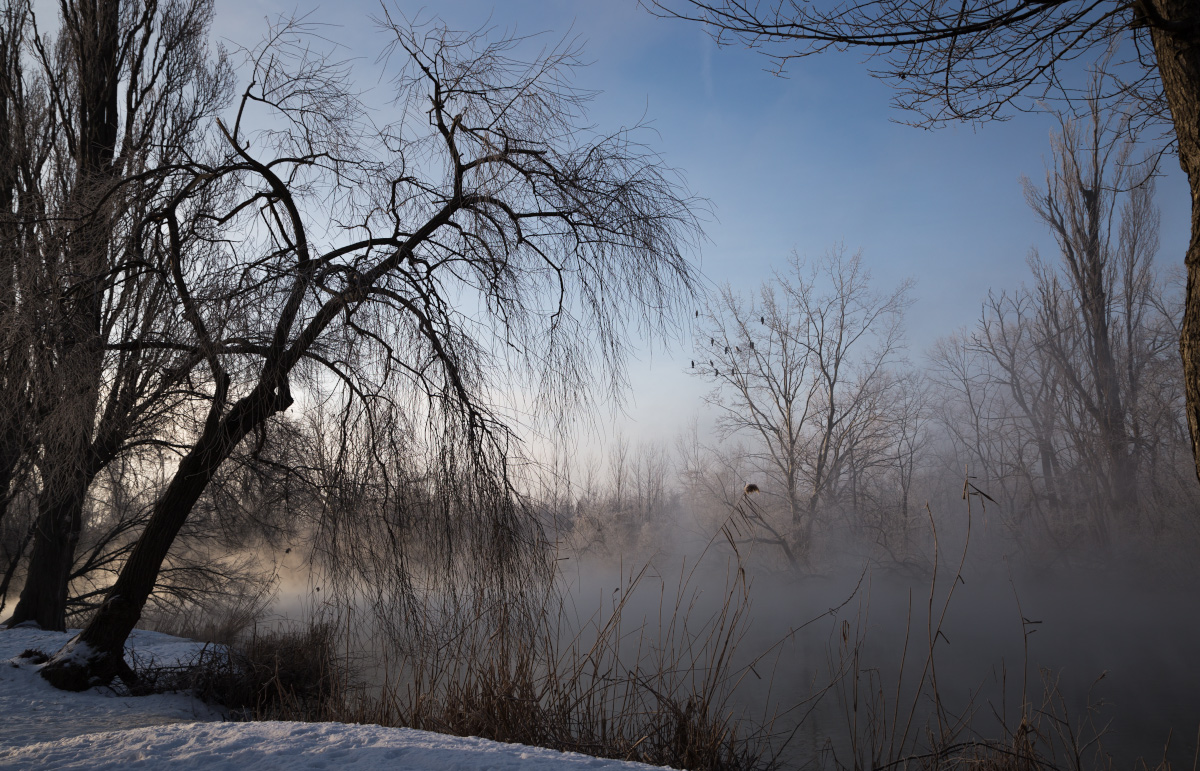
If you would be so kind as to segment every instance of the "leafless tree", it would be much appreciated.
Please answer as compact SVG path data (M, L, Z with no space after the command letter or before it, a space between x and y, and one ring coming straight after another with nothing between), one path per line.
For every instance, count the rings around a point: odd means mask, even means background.
M650 441L631 442L619 433L608 446L603 456L592 456L583 461L569 459L568 464L576 467L579 484L573 485L569 502L558 502L558 511L568 516L555 519L564 525L565 546L577 554L630 555L661 551L665 546L657 538L671 525L675 514L669 476L672 470L670 457L663 445ZM606 465L608 473L602 478L599 470Z
M1026 199L1050 229L1060 249L1064 283L1060 284L1057 271L1033 257L1045 339L1040 341L1055 360L1065 384L1085 407L1096 428L1095 442L1103 459L1100 478L1108 481L1110 505L1123 512L1131 511L1136 501L1137 468L1123 403L1128 389L1122 387L1117 345L1118 262L1126 268L1123 283L1140 296L1148 285L1146 272L1157 249L1158 214L1151 201L1153 190L1149 162L1131 165L1132 143L1118 140L1119 128L1103 116L1095 99L1087 122L1065 120L1053 143L1053 166L1047 172L1044 188L1025 180ZM1127 334L1134 337L1139 318L1126 319ZM1144 308L1144 297L1127 297L1130 308ZM1129 361L1126 374L1137 368L1137 361Z
M146 215L170 177L162 170L179 161L188 145L200 141L200 126L229 95L229 74L220 54L209 57L206 35L213 8L204 0L163 5L153 2L126 5L106 1L60 3L61 27L56 40L43 34L29 2L6 4L10 46L5 46L9 127L21 150L9 158L19 170L17 187L5 191L16 203L5 212L6 227L18 236L9 240L15 296L4 319L7 335L15 334L4 373L15 384L9 395L20 407L9 414L22 421L20 451L36 474L27 478L38 503L24 585L10 624L34 621L44 628L62 628L90 486L98 473L118 456L149 446L184 396L185 377L198 360L186 352L141 347L139 340L157 325L169 326L174 307L158 267L161 254L145 233Z
M1005 422L1018 421L1020 426L1022 457L1026 443L1032 444L1034 458L1040 459L1043 490L1035 491L1035 501L1043 498L1050 507L1057 507L1059 498L1060 459L1055 443L1062 407L1062 383L1045 348L1040 343L1036 303L1023 291L1011 295L990 293L984 303L982 317L972 341L974 348L988 359L990 376L1006 391L1003 412ZM1009 461L1003 467L1007 469L1006 478L1011 479L1015 475L1030 483L1034 475L1027 466Z
M630 449L628 441L624 436L619 434L614 440L612 448L608 454L608 464L613 503L617 512L622 511L625 507L630 484Z
M989 440L997 431L992 417L1000 412L997 379L987 363L973 346L970 333L965 329L937 339L926 354L928 362L927 375L937 390L935 416L950 447L950 461L946 466L950 473L958 473L965 469L974 475L982 489L994 491L994 485L990 474L999 467L992 455L993 445Z
M1092 111L1081 119L1063 115L1044 185L1025 182L1028 202L1053 233L1061 254L1053 262L1034 251L1029 260L1033 286L987 297L980 322L972 334L942 341L934 358L947 409L943 420L967 453L959 455L1005 503L1016 528L1032 524L1062 549L1080 542L1109 544L1134 532L1152 508L1161 516L1173 505L1144 506L1146 496L1169 496L1182 489L1170 476L1171 458L1184 430L1181 420L1183 388L1169 357L1179 315L1170 286L1159 277L1153 265L1159 223L1150 160L1133 161L1134 147L1117 119L1092 100Z
M919 501L915 500L914 491L917 475L931 441L931 424L933 419L931 391L927 379L918 373L912 371L903 374L895 390L898 402L888 411L892 416L892 441L888 443L895 457L893 466L900 494L898 505L898 518L901 531L901 549L905 551L909 549L916 511ZM888 529L882 528L884 540L888 535Z
M202 614L239 601L235 598L268 596L275 584L277 566L270 555L281 554L312 519L318 503L310 480L315 461L306 451L314 442L309 430L278 415L263 443L237 449L200 498L167 558L149 603L158 617ZM90 487L81 535L70 577L71 586L66 609L68 623L86 618L97 609L135 544L156 499L169 479L174 454L163 451L155 455L145 452L121 454L97 473Z
M656 442L642 442L637 447L634 457L636 473L634 488L636 499L636 518L640 526L645 526L664 513L668 495L667 478L670 467L669 454L664 446Z
M1033 255L1039 348L1048 356L1063 390L1063 410L1076 460L1091 467L1091 478L1099 481L1099 503L1126 529L1139 516L1139 480L1159 470L1143 465L1175 432L1152 435L1143 428L1148 421L1161 425L1162 416L1148 412L1143 393L1167 383L1150 384L1160 374L1175 326L1169 295L1154 273L1153 260L1158 247L1159 214L1155 202L1150 159L1133 161L1134 148L1111 116L1106 118L1093 100L1091 114L1078 120L1063 120L1061 133L1054 140L1054 165L1048 169L1044 188L1026 182L1027 199L1054 235L1060 250L1058 265Z
M31 347L37 336L38 321L32 303L24 302L32 288L35 274L23 257L34 250L39 238L30 223L42 207L33 182L53 145L55 127L44 82L25 75L22 57L29 29L29 7L17 4L4 5L0 31L0 194L4 203L0 215L0 330L0 530L5 573L0 581L0 612L21 559L33 536L29 490L33 471L33 417L31 405Z
M763 489L780 497L787 515L792 550L801 554L810 547L821 506L839 496L841 483L872 462L878 447L876 432L882 430L879 396L887 389L888 368L899 361L902 350L902 321L909 281L887 294L874 290L860 254L849 255L839 246L811 264L793 254L787 275L779 274L760 288L757 299L748 302L728 287L721 290L715 307L704 313L696 332L699 343L693 372L715 386L706 401L718 411L718 428L722 438L740 436L754 441L751 459L772 482Z
M567 82L579 59L572 45L557 46L532 61L519 59L520 40L456 33L437 25L412 27L385 16L380 22L395 40L384 62L394 67L395 123L377 127L354 92L349 66L315 54L314 40L295 24L281 24L249 58L246 86L230 118L217 123L221 141L178 165L173 195L154 214L175 297L187 325L161 346L185 345L203 360L203 376L192 379L208 400L204 411L174 429L187 436L176 471L155 502L147 525L94 618L41 672L57 686L77 689L125 673L121 649L195 504L243 440L261 441L272 417L291 408L332 410L340 427L321 451L353 460L358 436L375 452L378 483L401 520L371 519L378 535L402 531L411 511L447 524L441 531L471 538L460 550L479 559L518 560L529 528L511 479L519 442L496 394L532 394L531 415L570 409L589 383L618 384L632 322L648 335L664 328L692 292L693 274L686 252L697 231L696 206L672 173L628 131L596 136L584 128L585 97ZM199 260L182 251L185 218L199 205L222 229L221 260ZM414 434L429 459L412 474L382 473L405 457L400 451ZM205 192L224 183L236 187L233 204L213 210ZM373 540L403 569L403 541ZM371 486L328 486L329 494L366 496ZM348 510L331 497L329 511Z
M1192 206L1191 237L1184 261L1188 273L1185 311L1179 343L1185 376L1187 414L1196 471L1200 476L1200 7L1192 0L973 0L955 5L929 0L870 0L860 3L789 0L652 0L647 4L659 14L704 23L719 41L734 41L767 51L783 68L797 58L828 50L854 48L882 61L872 73L896 88L896 106L916 113L918 125L932 126L954 121L1002 120L1011 109L1028 109L1051 97L1086 95L1088 86L1070 87L1082 75L1076 62L1087 57L1109 73L1103 97L1134 105L1131 122L1136 126L1163 120L1170 125L1181 165L1190 180ZM1105 62L1116 53L1120 59L1110 71Z
M924 468L929 440L930 412L926 382L916 371L892 367L877 377L873 388L861 395L859 407L838 432L834 444L841 456L834 465L844 469L831 484L829 499L835 502L846 526L868 543L879 546L896 562L906 561L911 544L911 526L916 519L915 486L919 471Z

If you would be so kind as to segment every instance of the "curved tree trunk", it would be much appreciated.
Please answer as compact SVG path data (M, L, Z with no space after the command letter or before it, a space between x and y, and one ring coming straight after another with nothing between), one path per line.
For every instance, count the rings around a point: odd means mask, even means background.
M1192 198L1191 235L1185 261L1187 275L1185 310L1181 333L1180 350L1184 370L1186 410L1197 474L1200 479L1200 11L1193 0L1153 0L1153 5L1166 24L1151 24L1151 33L1163 86L1175 129L1181 166L1188 177Z
M125 641L139 619L145 603L154 588L164 560L175 538L191 511L220 466L243 438L275 413L290 407L291 399L284 388L278 393L261 386L235 404L223 420L210 418L201 436L181 461L168 487L155 503L150 519L104 602L84 629L55 655L41 670L42 676L58 688L75 691L110 682L115 676L132 683L134 676L123 658ZM220 412L219 402L213 406L214 416Z

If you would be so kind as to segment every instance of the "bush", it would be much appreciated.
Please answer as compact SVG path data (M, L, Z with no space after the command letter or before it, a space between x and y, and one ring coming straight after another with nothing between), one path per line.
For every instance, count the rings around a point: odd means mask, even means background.
M286 630L263 633L255 631L241 642L224 645L205 646L193 661L177 667L156 666L153 662L133 664L140 684L132 691L139 693L155 693L171 691L190 691L205 702L226 708L234 719L251 720L284 719L317 721L337 719L347 694L348 666L338 660L334 643L335 627L326 623L314 622L299 630Z

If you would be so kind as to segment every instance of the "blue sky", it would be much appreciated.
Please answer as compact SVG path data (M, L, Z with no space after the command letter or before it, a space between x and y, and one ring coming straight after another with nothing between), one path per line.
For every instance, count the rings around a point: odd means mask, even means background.
M486 24L524 34L545 32L548 43L567 35L580 37L589 66L578 73L579 86L600 91L589 115L602 130L647 120L656 132L646 137L671 165L683 171L692 190L711 201L713 215L700 256L703 273L713 287L726 282L741 290L753 291L794 248L802 255L817 256L839 241L852 251L861 249L879 287L889 287L910 276L917 281L908 326L914 362L933 339L975 319L987 290L1016 287L1026 277L1025 258L1033 245L1052 255L1054 244L1024 202L1019 178L1041 176L1054 121L1046 114L1018 114L1009 122L926 131L894 123L907 116L889 107L890 89L869 77L859 54L825 54L794 63L786 79L770 75L765 57L734 47L719 48L699 26L654 18L632 0L464 0L429 4L401 1L396 5L408 15L438 13L453 26L474 29ZM687 339L670 350L647 350L630 368L632 391L623 416L600 421L634 438L670 441L700 404L701 385L686 375L692 345ZM384 40L367 19L381 7L376 2L352 0L335 3L217 0L216 35L249 44L261 34L265 17L293 11L335 25L328 34L370 62ZM1189 194L1176 159L1167 158L1158 188L1163 217L1161 264L1181 264L1186 243Z

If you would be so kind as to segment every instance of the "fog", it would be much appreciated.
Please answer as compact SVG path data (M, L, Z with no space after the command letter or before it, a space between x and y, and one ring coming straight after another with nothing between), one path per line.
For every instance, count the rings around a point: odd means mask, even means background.
M870 710L882 706L885 733L894 734L912 711L912 734L938 729L932 682L920 683L931 632L937 640L933 656L936 691L950 721L963 719L962 737L993 738L1018 729L1023 695L1039 711L1067 721L1090 766L1100 761L1091 754L1100 747L1118 768L1131 768L1139 758L1152 767L1165 757L1174 764L1191 763L1200 721L1199 682L1194 657L1200 638L1200 597L1192 570L1166 571L1158 560L1097 554L1066 560L1031 560L1019 554L988 553L988 533L977 532L964 558L961 538L941 545L936 589L931 564L922 576L881 561L836 560L819 574L800 575L749 566L745 635L738 641L739 676L733 702L760 720L771 720L785 764L852 762L853 733L866 742ZM729 549L694 566L696 555L661 554L648 560L650 570L623 609L627 627L645 625L654 640L664 605L683 595L693 618L707 618L725 602L736 561ZM632 571L630 563L591 559L566 570L573 604L584 617L616 602ZM855 687L860 691L856 729L853 705ZM897 680L905 656L904 681Z
M1015 536L998 504L948 494L929 504L923 528L910 537L910 552L904 560L870 547L849 532L825 534L824 547L800 571L785 563L774 544L749 544L727 529L743 501L692 508L682 502L701 493L680 488L676 477L658 509L610 511L606 547L572 541L578 530L595 527L577 511L559 515L550 633L556 637L560 658L572 645L591 650L607 624L619 619L616 648L625 667L653 673L669 667L701 674L714 668L713 640L732 642L717 690L729 695L722 708L765 730L782 768L856 766L919 754L943 742L1012 740L1026 721L1041 719L1035 745L1070 766L1073 751L1084 768L1154 766L1165 759L1177 767L1193 762L1200 719L1200 678L1193 658L1200 643L1200 593L1188 546L1166 541L1090 547L1061 554ZM323 597L305 559L292 556L268 626L321 617L348 626L345 609L351 604L367 680L376 686L396 679L405 644L372 620L384 596ZM441 622L460 636L466 627L445 618ZM380 662L385 651L392 661L390 674Z

